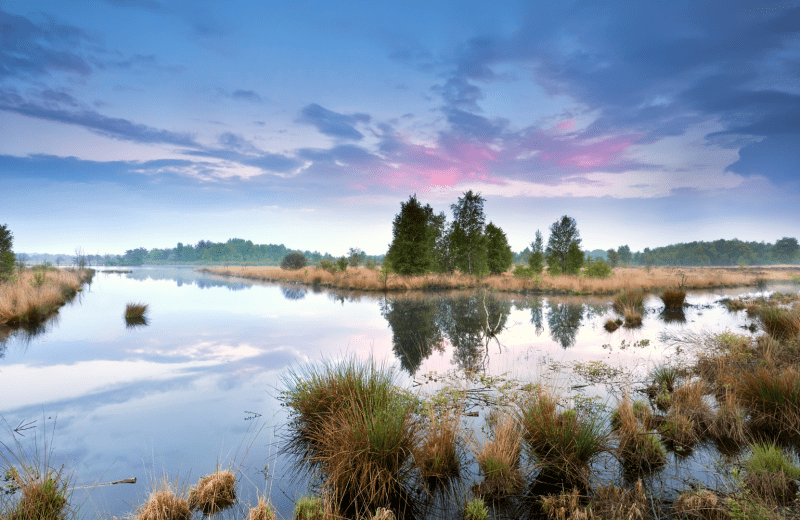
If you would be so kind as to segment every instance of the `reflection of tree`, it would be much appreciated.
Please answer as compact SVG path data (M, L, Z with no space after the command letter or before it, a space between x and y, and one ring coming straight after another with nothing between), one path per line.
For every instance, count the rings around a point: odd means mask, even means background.
M577 332L581 324L583 316L583 306L579 304L560 303L556 304L550 301L547 319L552 339L557 342L565 349L574 345Z
M288 300L296 301L305 298L307 290L299 287L281 286L281 291L284 297Z
M543 321L543 303L541 297L534 300L525 300L525 302L519 303L515 303L515 307L518 309L530 309L531 313L531 322L535 327L535 332L536 336L540 336L544 330Z
M437 315L439 308L439 299L414 300L396 299L385 299L381 304L381 311L383 316L388 322L393 334L393 349L403 368L413 375L425 359L430 356L433 350L441 347L443 338L442 333L437 324Z
M481 294L480 295L464 296L444 301L440 313L440 325L454 347L453 362L461 369L468 373L475 372L484 367L487 358L489 342L497 336L505 327L506 321L511 309L511 302L499 300L489 295Z

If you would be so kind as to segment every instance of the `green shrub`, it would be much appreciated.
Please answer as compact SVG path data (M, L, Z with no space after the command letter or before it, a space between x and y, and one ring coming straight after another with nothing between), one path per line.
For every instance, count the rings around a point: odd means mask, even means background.
M308 263L307 259L302 253L296 252L287 254L281 261L280 267L285 270L297 270L306 267Z
M526 267L522 265L516 265L513 271L513 276L516 278L525 278L527 279L532 278L537 274L530 267Z
M596 260L587 266L585 272L586 276L590 278L608 278L613 275L613 271L609 264L602 260Z
M349 261L347 257L343 256L336 261L336 266L338 270L344 272L347 268L349 264Z
M321 259L318 263L318 267L333 274L338 270L337 265L332 261L328 259Z

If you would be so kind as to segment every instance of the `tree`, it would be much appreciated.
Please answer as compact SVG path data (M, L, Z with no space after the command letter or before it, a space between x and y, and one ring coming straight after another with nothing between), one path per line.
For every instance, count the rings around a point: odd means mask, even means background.
M280 267L285 270L295 270L303 268L307 266L307 258L301 253L297 252L293 252L288 254L283 258L281 262Z
M615 249L610 249L606 251L607 257L607 261L610 267L613 268L617 267L620 258L618 253Z
M550 228L550 235L546 251L548 264L552 270L555 267L558 273L568 273L568 257L570 254L570 248L574 247L578 249L577 253L573 252L570 259L573 263L577 261L578 252L580 255L580 263L582 266L583 260L583 255L579 248L581 240L579 237L576 221L565 214L561 219L553 223ZM570 264L569 268L573 268L575 266Z
M618 251L617 251L620 263L625 266L630 265L633 261L633 257L630 249L628 245L619 246Z
M776 242L772 249L772 256L777 263L794 263L800 251L800 246L796 238L784 237Z
M584 253L577 244L573 242L568 251L564 271L564 273L570 275L575 275L579 274L580 270L584 263L585 259Z
M401 211L395 218L393 224L393 239L385 259L390 263L393 271L404 275L425 273L431 269L433 258L432 252L436 243L437 233L435 226L435 218L432 208L428 205L422 206L414 194L406 203L401 203Z
M13 244L13 235L5 224L0 226L0 280L6 280L13 274L16 258L12 250Z
M529 267L537 274L541 274L543 270L544 264L543 239L541 232L537 229L534 242L531 244L532 252L528 260Z
M456 204L451 205L454 218L451 234L451 238L456 258L456 265L461 271L470 274L483 274L486 270L486 251L484 229L485 218L483 207L485 199L469 190L464 196L459 198Z
M75 265L81 270L85 269L88 262L87 256L85 254L83 249L80 246L75 249Z
M491 221L486 227L485 232L487 243L487 267L492 274L500 274L506 272L511 266L513 262L513 253L507 241L507 238L502 229L494 225Z
M366 255L360 248L350 248L348 252L348 261L350 267L357 267L364 262Z

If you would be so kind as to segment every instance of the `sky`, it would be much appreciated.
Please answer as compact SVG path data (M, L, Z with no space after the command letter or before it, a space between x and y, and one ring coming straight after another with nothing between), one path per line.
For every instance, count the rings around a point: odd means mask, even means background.
M585 250L629 245L633 251L675 243L724 238L773 242L785 236L800 237L800 1L678 0L669 2L588 0L387 2L354 0L336 1L0 0L0 223L11 229L17 253L72 253L77 246L90 254L239 238L340 255L357 246L369 254L384 254L392 238L392 221L410 194L452 219L451 205L469 189L484 196L486 219L503 228L514 251L519 251L564 214L575 217Z

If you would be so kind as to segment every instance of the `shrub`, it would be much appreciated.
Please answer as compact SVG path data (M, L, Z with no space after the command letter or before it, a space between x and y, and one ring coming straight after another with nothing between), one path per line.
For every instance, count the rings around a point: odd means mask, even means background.
M513 277L518 278L528 279L532 278L537 274L532 268L521 265L515 265L513 272Z
M585 271L587 277L592 278L608 278L613 275L613 271L609 264L602 260L597 260L588 265Z
M347 268L349 265L349 261L347 257L343 256L336 260L336 266L338 270L343 272L347 270Z
M337 265L332 261L328 259L321 259L318 263L318 267L333 274L338 270Z
M297 252L288 253L282 260L279 266L285 270L296 270L301 269L306 267L308 263L307 258L301 253Z
M686 296L686 292L681 290L666 290L661 293L660 297L664 304L666 310L675 311L683 309L684 302Z

